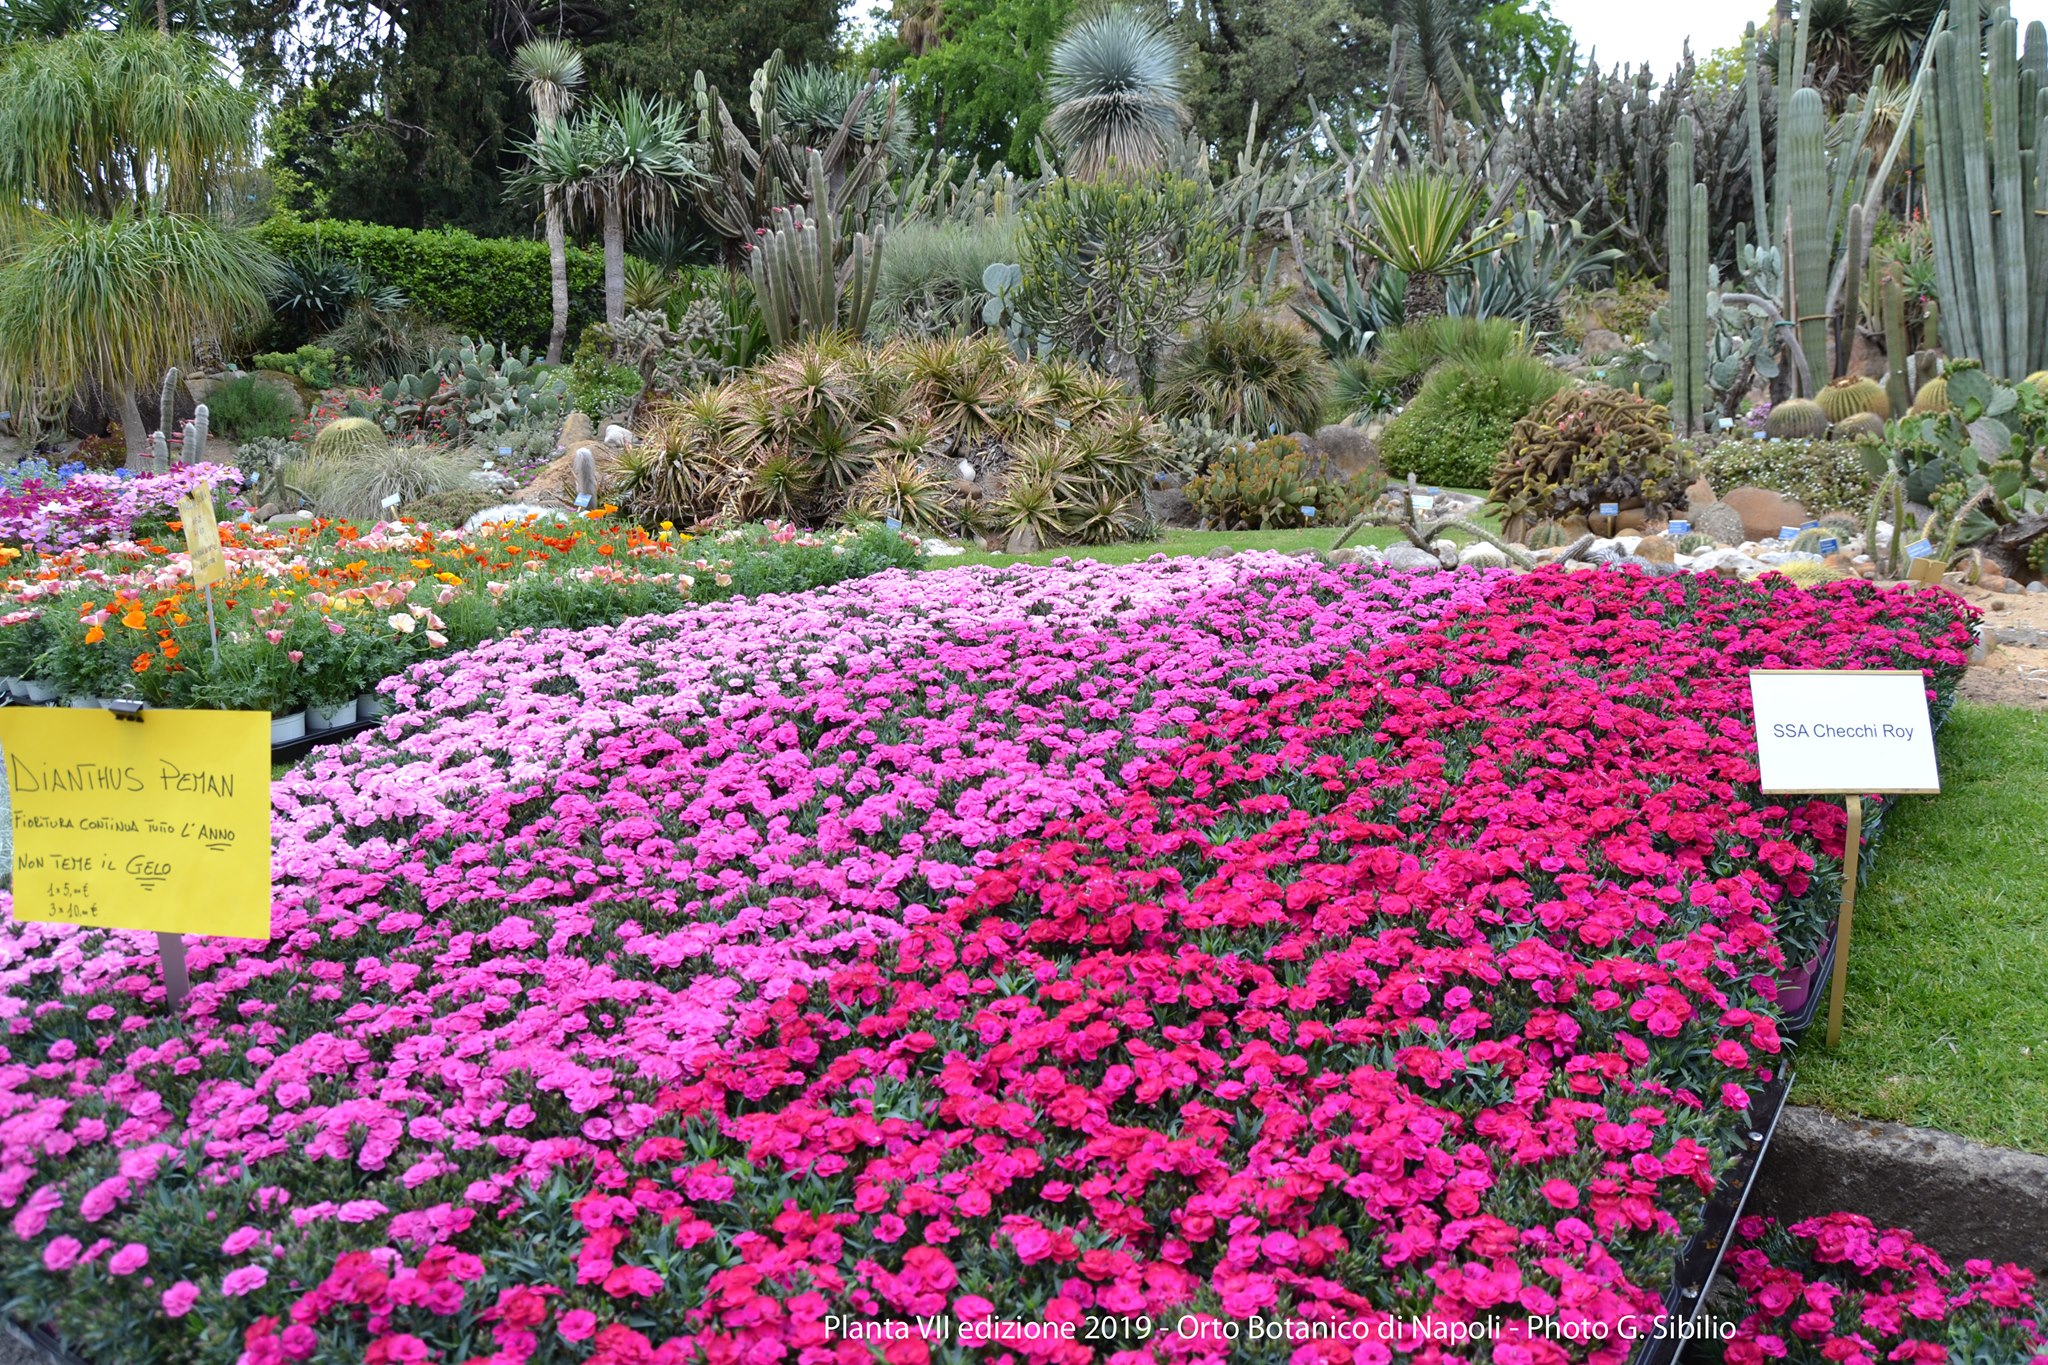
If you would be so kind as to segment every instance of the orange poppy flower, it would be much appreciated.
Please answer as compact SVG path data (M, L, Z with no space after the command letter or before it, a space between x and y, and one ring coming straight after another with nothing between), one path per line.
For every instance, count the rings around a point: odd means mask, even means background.
M123 625L131 629L142 629L146 627L146 619L140 607L135 606L122 616L121 620Z
M98 643L104 640L105 633L102 627L96 625L89 628L85 635L84 642L89 645Z
M148 671L154 656L150 653L146 652L136 656L131 668L134 673L139 674Z
M181 651L181 647L175 640L166 640L161 647L161 652L166 659L175 659Z

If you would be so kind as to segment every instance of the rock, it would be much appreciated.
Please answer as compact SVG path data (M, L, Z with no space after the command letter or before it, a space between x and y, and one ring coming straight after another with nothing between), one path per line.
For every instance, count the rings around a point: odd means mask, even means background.
M1507 555L1497 547L1482 541L1465 546L1459 553L1459 564L1468 567L1495 568L1505 567L1508 563Z
M610 424L606 427L603 437L604 444L623 449L631 447L635 442L635 437L633 432L621 425Z
M2024 591L2029 594L2048 594L2048 583L2037 580L2027 584Z
M264 387L277 393L291 405L294 418L304 418L311 409L310 391L295 376L285 372L272 370L258 370L251 373Z
M1643 507L1623 508L1616 519L1616 528L1617 534L1621 532L1641 532L1647 527L1648 521L1647 512Z
M1589 361L1598 361L1628 350L1627 342L1618 334L1606 328L1596 327L1587 330L1579 353Z
M1692 509L1691 522L1694 531L1708 537L1721 546L1735 546L1745 540L1741 515L1725 503L1713 502Z
M1583 514L1573 513L1558 520L1558 525L1568 538L1576 538L1590 531L1588 519Z
M1614 539L1599 539L1581 553L1580 558L1591 563L1613 563L1624 557L1624 552Z
M1203 557L1211 560L1218 560L1230 558L1236 552L1228 545L1221 545L1211 548Z
M2008 594L2022 594L2027 590L2015 581L2007 579L2003 591Z
M1809 517L1806 509L1796 500L1766 489L1746 486L1729 491L1721 500L1723 504L1733 509L1741 519L1744 534L1748 539L1761 540L1774 538L1783 526L1802 526Z
M1675 564L1676 546L1670 538L1662 535L1654 535L1640 539L1633 548L1633 553L1650 564Z
M273 516L266 520L267 525L282 527L291 527L308 524L314 520L313 513L301 510Z
M1304 442L1304 452L1323 460L1330 474L1342 480L1348 480L1360 474L1371 473L1379 468L1377 442L1364 429L1344 424L1322 426Z
M1019 524L1010 531L1004 543L1005 551L1011 554L1026 554L1034 552L1040 548L1040 540L1035 531L1027 524Z
M1459 550L1456 544L1448 539L1437 539L1431 543L1431 550L1436 556L1440 565L1445 568L1456 567L1459 562Z
M507 522L521 522L534 518L547 518L564 521L566 514L559 508L529 503L514 502L485 508L472 515L465 523L465 530L474 531L483 526Z
M1686 499L1688 507L1703 506L1717 502L1719 499L1710 481L1703 475L1686 489Z
M622 468L622 451L613 447L592 441L587 437L573 443L569 450L535 472L533 476L516 494L516 500L523 503L541 503L565 508L573 506L577 496L573 450L588 447L594 456L599 491L596 501L601 504L606 500L607 490L615 487ZM572 422L579 414L570 414Z
M565 416L556 444L558 449L565 449L574 444L595 439L595 433L590 417L579 411L573 411Z
M1383 561L1387 567L1403 571L1437 570L1444 567L1437 555L1405 543L1389 546L1384 552Z
M1691 566L1695 572L1715 572L1746 578L1753 577L1766 571L1766 565L1753 558L1734 549L1725 547L1703 553L1695 557Z
M2006 591L2007 580L2001 575L1987 571L1979 580L1978 586L1987 592L2002 593Z
M2011 604L2001 598L1995 599L1988 604L1990 610L1996 612L2009 610Z
M1151 518L1162 525L1176 527L1192 527L1198 524L1201 518L1182 488L1148 488L1144 494L1146 510Z

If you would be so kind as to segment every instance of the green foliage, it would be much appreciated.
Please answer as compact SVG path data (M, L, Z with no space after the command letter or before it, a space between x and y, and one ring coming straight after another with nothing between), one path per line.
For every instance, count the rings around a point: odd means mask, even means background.
M831 197L822 158L814 151L809 159L810 199L807 206L775 209L769 230L756 238L748 260L748 273L770 340L776 345L828 335L859 336L865 332L878 288L882 250L881 235L856 230L844 244L830 210Z
M1889 427L1886 444L1906 498L1933 506L1956 525L1963 545L1981 539L2014 515L2048 512L2048 464L2034 455L2048 440L2048 398L2030 382L2008 384L1992 379L1974 359L1950 362L1939 409L1912 412Z
M978 328L983 322L983 304L989 296L983 278L990 264L1015 261L1017 252L1015 220L989 218L970 224L915 221L890 233L882 257L881 274L869 330L878 337L898 333L919 336L956 335Z
M944 38L905 60L900 71L919 125L933 129L932 142L937 150L970 158L981 164L999 159L1021 174L1038 170L1034 147L1051 106L1044 88L1053 43L1078 5L1076 0L946 0L943 16Z
M289 436L295 415L294 406L273 384L253 375L241 375L215 387L207 397L210 426L238 441Z
M403 514L404 503L465 486L471 466L462 458L440 447L410 444L380 444L367 451L333 458L310 454L285 471L285 482L305 492L318 514L366 522ZM386 509L383 500L396 493L400 498L399 513Z
M1516 422L1570 381L1537 357L1514 354L1490 363L1453 362L1435 368L1412 400L1386 427L1380 441L1380 454L1390 477L1401 480L1411 474L1426 484L1466 488L1491 487L1495 465Z
M1044 124L1046 133L1062 151L1066 173L1092 177L1116 168L1123 171L1155 169L1163 163L1189 117L1181 100L1184 54L1168 30L1138 9L1113 4L1088 11L1068 26L1052 47L1045 86L1053 107Z
M1594 386L1562 390L1515 424L1494 473L1490 500L1512 532L1519 521L1593 514L1602 503L1615 502L1623 511L1640 508L1653 518L1682 501L1690 478L1685 447L1673 443L1664 407L1613 389Z
M566 374L567 401L571 410L587 414L596 422L622 419L642 392L643 386L639 371L630 365L614 363L608 357L608 350L596 333L597 329L590 329L581 341Z
M480 238L458 230L423 232L351 222L305 222L279 215L254 228L255 236L281 255L303 254L317 241L326 255L350 262L359 270L400 292L421 314L459 332L501 340L504 344L534 348L545 346L551 328L549 257L545 242ZM567 254L574 328L602 318L602 261L595 254L573 249ZM322 341L340 352L345 347Z
M1706 447L1698 456L1701 473L1719 491L1749 485L1783 493L1813 512L1865 508L1875 484L1860 448L1852 443L1814 440L1724 440Z
M333 388L337 380L335 352L330 348L304 344L291 353L270 352L253 355L250 362L252 368L270 370L291 374L313 389Z
M1203 324L1167 364L1157 392L1157 407L1162 416L1199 421L1242 435L1311 430L1319 419L1329 387L1330 373L1316 344L1298 329L1249 312Z
M431 369L386 382L379 392L379 417L388 433L426 433L459 444L475 437L486 438L536 423L551 423L565 411L566 375L562 367L545 367L523 350L501 353L496 346L465 338L459 346L443 347Z
M1311 525L1344 526L1369 506L1378 493L1382 482L1372 474L1360 474L1348 480L1337 480L1306 455L1294 437L1281 435L1250 444L1232 444L1212 458L1206 470L1184 487L1189 501L1209 523L1222 529L1281 529Z
M1025 206L1021 234L1023 279L1016 305L1026 323L1062 350L1103 371L1149 387L1164 351L1183 324L1202 314L1237 267L1237 254L1216 218L1208 188L1170 175L1099 181L1056 180Z
M1378 74L1387 66L1389 27L1378 15L1367 17L1349 0L1223 0L1219 3L1179 7L1175 16L1180 36L1199 54L1189 71L1187 101L1199 136L1230 159L1244 146L1248 109L1258 107L1261 126L1268 134L1290 140L1309 133L1316 120L1311 104L1343 126L1352 112L1369 112L1379 106Z
M1477 222L1484 208L1483 181L1426 170L1403 170L1391 173L1363 189L1372 224L1361 238L1365 249L1377 259L1411 276L1440 276L1483 253L1489 240L1503 230L1504 223Z
M1526 335L1520 327L1505 319L1477 319L1447 316L1429 319L1390 331L1381 336L1373 367L1374 381L1384 390L1402 394L1413 393L1438 364L1453 362L1484 367L1530 354Z

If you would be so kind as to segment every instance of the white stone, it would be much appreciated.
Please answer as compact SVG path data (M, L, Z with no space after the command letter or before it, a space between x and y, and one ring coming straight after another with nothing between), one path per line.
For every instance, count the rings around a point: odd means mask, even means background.
M621 425L608 424L603 434L603 444L622 449L632 446L635 441L634 433Z

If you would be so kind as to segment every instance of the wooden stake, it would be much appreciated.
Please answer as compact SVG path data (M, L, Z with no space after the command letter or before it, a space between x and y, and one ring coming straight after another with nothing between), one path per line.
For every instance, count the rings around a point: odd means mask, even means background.
M166 991L168 1008L177 1010L189 992L189 983L182 934L159 932L157 936Z
M1857 883L1863 813L1861 796L1851 795L1847 797L1848 822L1844 855L1844 888L1839 916L1830 992L1826 1046L1831 1049L1837 1046L1841 1030Z

